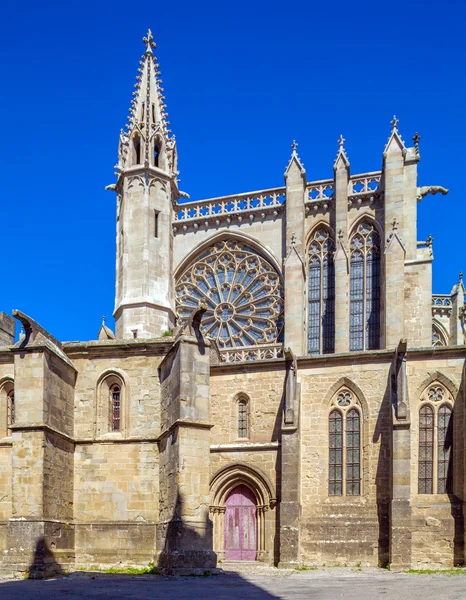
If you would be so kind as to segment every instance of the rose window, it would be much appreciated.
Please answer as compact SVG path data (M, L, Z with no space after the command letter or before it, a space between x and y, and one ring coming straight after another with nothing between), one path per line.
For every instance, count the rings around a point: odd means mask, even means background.
M218 242L204 251L184 272L176 284L177 311L180 317L186 319L203 301L207 306L207 310L202 319L202 330L207 336L216 340L220 348L227 348L272 343L280 340L283 326L283 293L280 277L275 268L252 248L243 242L229 240Z

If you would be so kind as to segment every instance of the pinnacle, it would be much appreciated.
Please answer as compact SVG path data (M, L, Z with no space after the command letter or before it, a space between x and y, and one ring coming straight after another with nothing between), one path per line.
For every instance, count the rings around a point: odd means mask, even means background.
M148 53L152 54L152 49L155 49L156 45L151 31L152 30L148 29L146 36L142 38L142 40L146 46L146 53Z

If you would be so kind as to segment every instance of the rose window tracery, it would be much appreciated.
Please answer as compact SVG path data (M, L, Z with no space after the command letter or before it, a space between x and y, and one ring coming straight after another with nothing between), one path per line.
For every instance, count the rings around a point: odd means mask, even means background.
M202 319L202 329L207 336L216 340L220 348L227 348L272 343L280 340L283 324L283 291L279 274L271 264L247 244L236 240L224 240L216 243L202 252L184 272L176 284L177 311L180 317L185 319L198 307L200 302L205 302L207 309Z

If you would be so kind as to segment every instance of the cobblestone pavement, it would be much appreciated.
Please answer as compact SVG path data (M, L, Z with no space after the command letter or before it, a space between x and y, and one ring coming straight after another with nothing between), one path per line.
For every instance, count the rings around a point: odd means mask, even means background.
M47 600L51 599L82 600L146 599L181 600L197 598L204 600L272 600L276 599L295 600L335 600L341 598L348 600L426 600L433 598L440 600L464 600L466 596L466 575L452 575L442 574L424 575L388 572L380 570L335 569L295 572L266 569L237 573L233 572L207 577L164 578L156 576L137 576L75 573L67 577L43 581L21 580L4 580L0 582L0 600Z

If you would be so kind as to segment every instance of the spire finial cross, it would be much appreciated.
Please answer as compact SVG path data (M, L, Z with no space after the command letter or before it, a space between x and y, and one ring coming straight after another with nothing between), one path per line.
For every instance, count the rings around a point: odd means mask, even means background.
M105 325L105 322L106 318L104 314L102 317L102 325Z
M293 152L296 153L298 145L299 144L295 141L297 140L293 140L293 142L291 146Z
M340 136L338 140L339 145L340 149L343 149L344 143L346 141L345 138L344 139L341 133Z
M463 281L463 273L461 270L459 274L459 280L461 284Z
M156 47L152 33L150 29L149 28L146 35L142 40L144 44L145 42L146 46L146 53L152 53L152 49Z
M391 123L392 127L392 131L397 129L397 125L399 122L395 114L393 117L393 118L390 123Z

